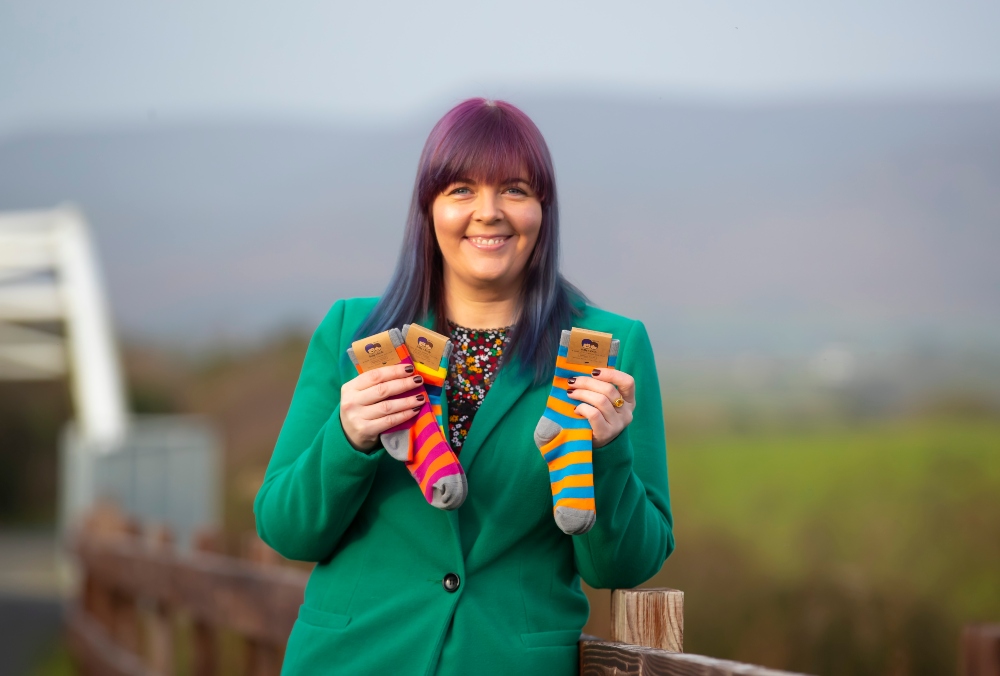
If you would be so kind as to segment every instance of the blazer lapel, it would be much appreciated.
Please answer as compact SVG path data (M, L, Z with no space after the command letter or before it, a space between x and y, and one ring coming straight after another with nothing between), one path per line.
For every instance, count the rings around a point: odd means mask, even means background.
M493 429L513 407L516 402L531 384L532 378L527 374L521 372L520 365L516 360L502 368L476 413L468 435L462 447L459 457L464 467L468 469L483 444Z

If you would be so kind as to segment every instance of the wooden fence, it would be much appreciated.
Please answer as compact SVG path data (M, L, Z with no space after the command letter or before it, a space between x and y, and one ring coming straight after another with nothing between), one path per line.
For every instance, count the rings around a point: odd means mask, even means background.
M258 540L249 545L244 560L218 554L217 539L207 534L198 535L191 554L178 555L168 531L159 528L145 532L108 506L94 512L83 526L74 546L82 574L82 596L68 615L69 646L80 673L90 676L161 676L178 673L199 676L229 673L270 676L279 674L284 647L301 604L308 572L278 564L281 558ZM628 674L676 676L777 676L788 673L746 664L683 653L683 592L667 589L616 590L612 596L612 642L582 635L580 643L580 669L585 676ZM966 676L1000 676L1000 655L1000 627L970 628L963 640Z

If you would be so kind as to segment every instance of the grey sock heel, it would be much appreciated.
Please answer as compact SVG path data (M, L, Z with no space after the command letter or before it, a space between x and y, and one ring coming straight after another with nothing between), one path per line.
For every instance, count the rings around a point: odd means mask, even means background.
M464 472L443 477L433 485L433 495L431 503L435 507L446 510L453 510L458 508L464 501L467 495L467 480Z
M409 460L410 446L409 442L410 428L406 428L390 432L383 432L380 436L383 445L390 456L397 460L405 462ZM390 329L389 332L393 345L394 349L404 344L403 334L397 329Z
M559 506L555 510L554 519L558 527L565 533L571 535L578 535L588 532L592 527L596 521L596 511Z
M380 435L380 439L384 447L392 458L402 461L407 461L409 450L409 429L404 429L393 432L385 432ZM403 337L401 333L398 329L390 329L389 334L395 348L403 344ZM347 349L348 355L353 364L357 366L359 362L353 350L353 346Z
M534 441L539 448L555 438L562 429L557 423L543 416L539 421L534 432ZM560 347L568 347L570 339L570 331L562 330L560 338Z

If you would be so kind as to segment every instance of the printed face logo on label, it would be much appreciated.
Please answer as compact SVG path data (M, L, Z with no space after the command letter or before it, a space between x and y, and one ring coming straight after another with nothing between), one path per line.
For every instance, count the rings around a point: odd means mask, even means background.
M610 333L596 331L573 327L570 333L570 339L567 351L567 359L568 363L597 367L607 366L612 338Z
M389 332L382 332L354 342L352 347L362 372L388 365L398 364L401 360L392 342L392 338Z
M409 325L405 338L405 342L412 358L417 362L433 369L438 369L441 364L445 348L448 343L447 337L414 323Z

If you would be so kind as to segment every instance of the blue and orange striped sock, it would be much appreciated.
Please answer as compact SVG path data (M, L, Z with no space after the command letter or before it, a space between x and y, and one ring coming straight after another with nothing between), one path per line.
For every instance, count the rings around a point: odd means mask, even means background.
M571 535L583 534L590 530L596 520L592 451L593 432L588 420L574 411L580 402L570 399L567 393L567 379L579 375L590 376L594 367L568 363L567 359L570 331L564 330L561 337L553 382L545 412L534 431L534 440L548 466L555 522L562 531ZM615 368L619 344L619 340L612 340L607 368Z
M399 398L411 396L417 393L425 393L425 399L417 416L387 430L380 435L383 445L392 457L403 462L419 486L427 502L436 507L446 510L456 509L464 502L467 492L467 481L462 466L448 444L439 426L424 385L418 385L412 389L390 398ZM399 330L392 329L388 332L401 363L417 366L411 358ZM346 351L359 374L363 371L352 347Z

